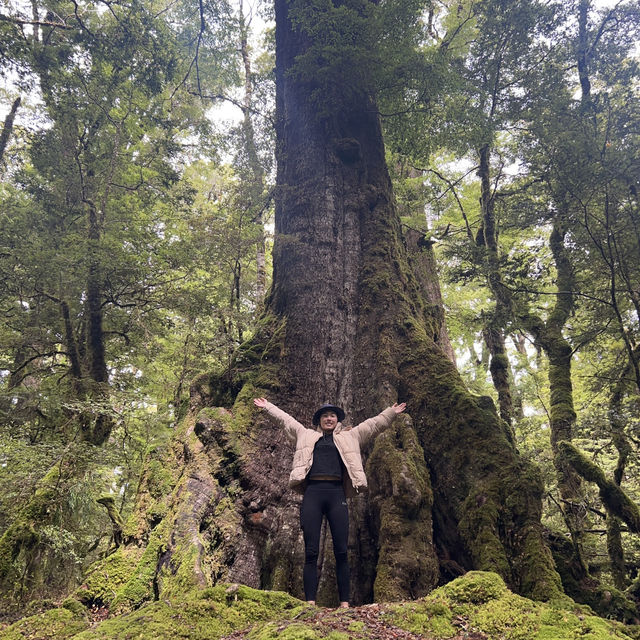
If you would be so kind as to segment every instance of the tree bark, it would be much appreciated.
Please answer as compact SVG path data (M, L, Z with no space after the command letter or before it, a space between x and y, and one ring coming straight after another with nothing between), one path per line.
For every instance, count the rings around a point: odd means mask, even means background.
M491 355L489 368L494 386L497 392L501 418L511 426L513 420L514 412L510 378L510 368L505 345L505 327L511 316L511 296L504 286L499 263L498 234L495 216L495 195L491 183L491 146L486 144L478 151L479 161L478 173L481 183L481 194L480 201L482 220L481 231L476 238L476 242L483 252L483 266L489 287L494 296L495 306L487 321L483 331L483 337Z

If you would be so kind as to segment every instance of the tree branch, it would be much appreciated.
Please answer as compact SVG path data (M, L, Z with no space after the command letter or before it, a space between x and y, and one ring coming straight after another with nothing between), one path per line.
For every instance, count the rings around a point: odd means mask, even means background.
M67 30L71 30L75 27L70 26L63 22L56 22L36 20L27 20L0 14L0 22L6 22L23 26L27 25L32 26L43 26L63 29Z

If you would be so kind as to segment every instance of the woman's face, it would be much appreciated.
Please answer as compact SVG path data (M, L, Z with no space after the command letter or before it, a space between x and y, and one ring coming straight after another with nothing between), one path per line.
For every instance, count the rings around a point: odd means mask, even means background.
M338 423L338 419L337 414L333 411L326 411L321 414L320 419L320 426L323 431L330 432L334 430Z

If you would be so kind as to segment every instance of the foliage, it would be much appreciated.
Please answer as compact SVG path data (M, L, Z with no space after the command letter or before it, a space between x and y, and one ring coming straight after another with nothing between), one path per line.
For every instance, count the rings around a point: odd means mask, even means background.
M565 417L577 412L574 436L594 454L607 477L631 464L628 473L621 473L625 488L635 492L632 474L638 459L633 413L610 406L620 384L625 407L637 406L638 390L634 350L637 342L637 224L637 147L637 55L630 44L638 32L637 11L625 3L597 9L589 2L553 6L532 2L473 2L452 4L433 13L422 53L424 64L431 64L433 81L409 98L400 92L383 93L383 112L390 112L384 123L402 212L408 225L421 230L434 242L439 261L448 326L460 369L474 392L499 397L491 382L484 328L498 319L505 334L512 391L520 411L514 424L516 441L526 455L541 465L548 497L544 521L558 531L567 527L562 491L549 447L549 426L561 410ZM558 405L557 370L550 370L540 337L523 318L538 317L538 328L555 320L566 293L574 294L561 334L571 352L573 404ZM594 487L586 487L578 500L583 519L585 555L594 573L607 579L601 502ZM553 224L564 231L563 247L575 285L568 292L550 241ZM485 250L487 211L495 217L496 261L491 263ZM635 573L635 545L625 533L628 572ZM488 163L481 153L483 144L490 148ZM483 186L482 175L488 178L489 190Z
M33 7L33 16L24 15L20 7L1 24L16 37L3 52L22 73L14 88L35 87L42 99L34 108L41 119L18 124L8 154L7 179L0 190L0 271L2 275L0 328L2 485L0 493L0 532L7 532L21 518L14 505L30 503L54 465L72 458L75 475L55 488L56 513L36 526L37 536L17 553L14 569L28 573L31 560L38 556L39 574L15 584L14 594L61 593L80 578L82 569L111 546L111 526L96 498L111 490L125 518L131 510L145 453L171 435L170 427L182 410L190 379L198 372L224 365L247 332L255 307L255 249L258 224L241 196L234 170L211 160L213 134L202 105L191 94L212 91L218 101L230 83L239 83L236 47L237 26L226 2L202 4L201 8L211 20L202 32L185 5L111 4L107 12L90 3L80 9L64 3ZM100 450L74 443L80 439L102 445ZM200 82L200 70L206 70L207 84ZM34 21L39 24L25 30L19 26Z

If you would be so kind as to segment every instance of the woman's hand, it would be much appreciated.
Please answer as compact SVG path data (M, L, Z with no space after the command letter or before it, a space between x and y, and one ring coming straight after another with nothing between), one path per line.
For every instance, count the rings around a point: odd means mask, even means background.
M267 407L266 406L268 402L266 398L262 397L260 398L254 398L254 404L258 407L263 409Z
M396 414L400 414L404 411L406 407L406 403L402 403L398 404L399 403L394 403L394 405L392 405L392 407Z

